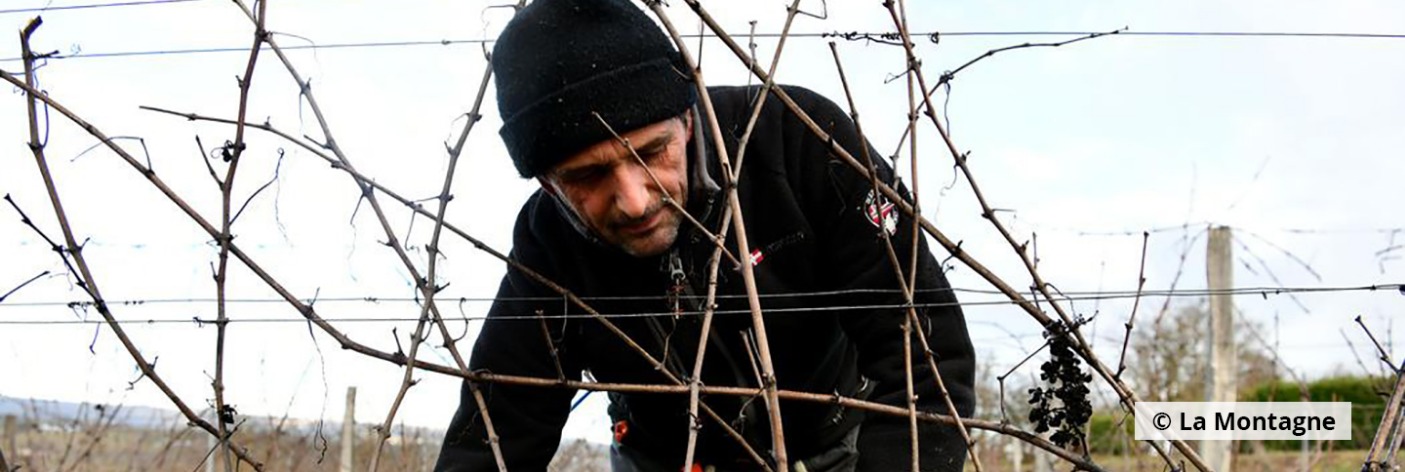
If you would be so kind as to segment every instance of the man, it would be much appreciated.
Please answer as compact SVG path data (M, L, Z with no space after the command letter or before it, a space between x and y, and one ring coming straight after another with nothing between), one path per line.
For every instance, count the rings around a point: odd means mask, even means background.
M519 12L499 37L493 56L504 142L522 178L535 178L542 187L523 206L515 226L512 258L583 299L638 345L634 348L604 324L524 272L510 267L472 352L471 369L497 374L577 381L586 370L599 382L670 385L670 378L635 349L644 349L678 380L690 379L698 348L712 239L728 209L719 161L687 67L662 31L638 8L623 0L538 0ZM752 265L763 308L778 389L844 395L906 408L903 326L907 311L881 232L888 232L900 261L911 260L912 221L874 192L870 181L832 157L829 143L819 139L776 100L768 100L755 127L737 187L752 253L734 256ZM747 448L772 461L770 428L764 398L712 395L702 401L727 422L725 426L700 413L695 464L683 465L690 424L687 394L611 394L615 439L611 452L615 471L760 470ZM557 447L574 392L568 389L480 383L489 415L483 415L466 383L458 412L451 423L435 470L496 470L483 419L491 419L509 471L544 471ZM781 401L787 455L794 470L823 471L882 471L910 469L908 420L819 402ZM919 245L916 300L921 326L915 329L930 342L946 386L962 417L973 412L973 353L961 311L924 240ZM740 267L724 259L718 278L718 299L701 378L705 386L761 387L758 355ZM731 157L759 92L757 88L718 87L708 90ZM857 156L861 145L852 122L832 101L793 86L785 90L840 144ZM919 435L923 470L961 470L966 447L952 427L923 423ZM913 383L921 410L949 414L917 339L912 340ZM888 166L878 163L881 180L895 182ZM725 247L736 250L730 233Z

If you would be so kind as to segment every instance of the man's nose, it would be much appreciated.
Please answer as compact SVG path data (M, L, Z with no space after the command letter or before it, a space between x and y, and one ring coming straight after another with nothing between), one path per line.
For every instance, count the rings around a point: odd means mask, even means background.
M628 218L635 218L644 217L651 204L653 183L645 167L636 163L617 166L615 205L617 210L624 216Z

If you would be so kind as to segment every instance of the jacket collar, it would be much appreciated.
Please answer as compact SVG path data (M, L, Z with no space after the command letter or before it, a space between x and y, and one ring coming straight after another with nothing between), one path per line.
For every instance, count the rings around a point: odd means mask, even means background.
M694 105L692 112L694 116L692 137L689 155L689 185L688 212L701 222L707 222L711 217L721 189L713 175L714 172L720 172L717 156L710 145L707 132L710 128L698 106Z

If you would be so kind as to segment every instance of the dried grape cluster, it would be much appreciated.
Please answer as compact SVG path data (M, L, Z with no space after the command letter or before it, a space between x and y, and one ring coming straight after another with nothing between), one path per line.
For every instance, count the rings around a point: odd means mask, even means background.
M1084 428L1092 414L1088 384L1093 377L1082 370L1080 360L1076 355L1066 334L1067 330L1062 323L1055 323L1046 330L1045 335L1049 340L1050 359L1041 366L1040 378L1047 386L1043 388L1037 387L1029 389L1030 398L1029 403L1035 406L1029 413L1029 419L1035 426L1035 431L1040 434L1053 430L1050 440L1061 447L1082 443L1087 438Z

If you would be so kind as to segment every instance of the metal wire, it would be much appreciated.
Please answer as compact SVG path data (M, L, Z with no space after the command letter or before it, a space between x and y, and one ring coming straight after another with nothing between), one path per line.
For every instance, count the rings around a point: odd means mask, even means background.
M1380 285L1341 287L1298 287L1294 288L1250 287L1221 290L1196 289L1169 291L1141 291L1141 297L1202 297L1215 294L1271 296L1298 293L1360 292L1393 290L1405 294L1405 284L1386 284ZM772 314L854 311L907 308L907 303L842 305L811 307L775 308L764 310ZM1081 301L1135 298L1138 294L1134 291L1114 291L1110 292L1066 292L1060 301ZM493 316L494 320L586 319L597 316L584 313L545 315L534 313L510 313ZM633 313L602 313L599 315L610 319L684 316L695 317L703 315L702 311L689 310L680 312L668 311ZM980 300L978 301L925 303L912 305L918 308L997 306L1016 304L1011 300ZM0 325L68 325L101 324L105 321L84 319L62 320L32 320L0 320ZM212 320L193 318L159 318L119 320L121 324L166 324L177 323L212 324ZM337 317L323 319L330 322L396 322L417 321L419 317ZM231 318L230 323L268 323L307 322L303 317L283 318ZM800 295L891 292L883 290L850 290L848 291L814 292ZM445 318L469 322L488 320L486 314ZM613 297L612 300L665 300L661 297ZM716 315L749 314L749 309L715 311ZM76 309L91 307L93 302L69 302L65 305ZM108 305L144 305L145 302L126 302L108 301ZM560 297L517 299L520 300L560 300ZM370 302L369 298L356 299L347 298L340 301L357 301ZM398 299L399 302L414 302L414 299ZM17 303L0 306L22 306ZM979 291L983 293L998 294L992 291ZM317 303L329 301L324 298ZM492 299L478 299L485 302Z
M1320 39L1392 40L1405 39L1405 34L1377 33L1327 32L1321 33L1301 32L1193 31L1120 31L1117 36L1177 38L1206 37L1225 38L1297 38ZM356 49L369 48L474 45L496 42L494 38L470 38L452 39L447 38L432 40L412 40L296 45L281 46L282 50ZM52 60L90 59L222 53L248 53L248 46L107 52L51 56ZM1041 37L1084 36L1097 33L1088 31L964 31L942 32L913 33L930 39L946 37ZM892 32L811 32L807 33L791 33L788 37L792 39L845 39L853 41L878 40L896 34ZM756 38L779 38L780 33L756 33ZM711 37L707 35L683 34L684 38L693 39ZM0 63L21 61L19 57L0 59Z
M1240 295L1278 295L1308 293L1404 290L1405 284L1375 284L1358 286L1242 287L1222 290L1200 289L1144 290L1063 291L1061 299L1080 301L1131 298L1140 293L1142 297L1200 297L1219 294ZM845 289L841 290L758 294L761 299L800 299L811 297L846 295L901 295L899 289ZM472 296L435 298L438 303L481 303L497 301L522 302L560 301L563 297L558 295L538 297L510 297ZM157 298L145 299L105 300L109 306L131 306L165 304L188 304L215 303L213 298ZM419 303L418 297L395 297L360 296L356 297L318 297L315 303ZM10 307L51 307L55 306L84 307L94 305L91 300L51 300L47 301L14 302L0 303L0 309ZM576 296L584 302L605 301L627 301L668 300L671 295L637 296ZM1001 292L991 289L959 288L917 289L915 293L920 294L948 292L1003 296ZM230 298L225 301L230 304L246 304L287 303L283 298ZM746 298L745 294L719 294L715 297L720 300ZM683 300L701 301L706 298L701 296L677 296ZM988 305L991 301L961 303Z

